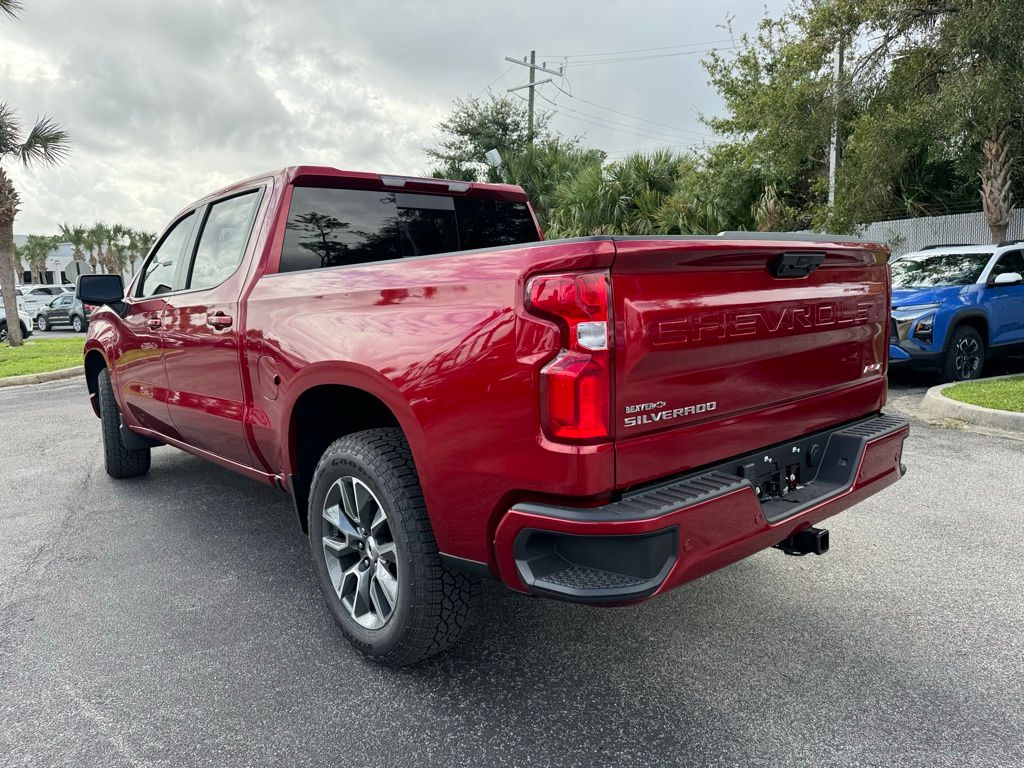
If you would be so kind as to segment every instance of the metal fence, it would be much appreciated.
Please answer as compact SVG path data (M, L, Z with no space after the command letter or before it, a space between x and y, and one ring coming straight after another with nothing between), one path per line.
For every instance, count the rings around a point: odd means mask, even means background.
M895 257L927 246L942 243L957 244L991 244L991 233L982 212L882 221L866 225L857 231L857 235L868 241L888 243ZM1012 210L1007 237L1011 239L1024 239L1024 207Z

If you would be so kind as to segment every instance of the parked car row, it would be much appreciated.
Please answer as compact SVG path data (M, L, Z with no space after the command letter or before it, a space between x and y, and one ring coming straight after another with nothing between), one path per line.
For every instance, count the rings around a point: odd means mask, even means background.
M43 285L25 284L16 287L15 294L19 309L24 311L34 318L40 309L51 302L55 297L74 293L74 285Z
M33 329L41 331L50 331L56 326L69 326L76 332L83 332L87 329L89 317L95 306L84 304L74 297L74 285L34 285L28 284L17 286L15 292L19 316L30 334Z

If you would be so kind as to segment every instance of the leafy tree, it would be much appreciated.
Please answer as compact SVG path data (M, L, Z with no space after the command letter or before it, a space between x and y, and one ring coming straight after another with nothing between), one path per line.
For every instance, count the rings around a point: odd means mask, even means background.
M962 209L965 203L982 200L994 239L1004 238L1010 206L1020 185L1011 171L1020 152L1024 91L1020 86L1024 57L1019 41L1024 33L1024 6L1017 0L832 0L828 3L805 0L779 20L764 20L755 36L741 36L736 54L713 54L704 62L711 80L726 101L726 116L707 120L715 130L744 145L751 165L759 170L782 204L796 211L798 224L844 229L893 213L920 215ZM834 207L827 204L827 156L833 116L837 117L845 141ZM842 79L835 81L831 55L840 42L848 55Z
M600 168L605 156L600 150L582 148L577 140L560 137L553 137L524 148L520 153L504 158L499 170L500 180L506 183L519 185L525 190L544 231L548 230L547 224L559 185L570 181L588 168Z
M456 100L450 115L437 125L444 137L438 146L425 149L426 155L439 164L432 173L436 177L475 181L500 181L500 172L486 164L485 153L496 148L504 159L522 154L529 145L528 126L528 109L520 100L507 96L490 94L486 97L470 97ZM543 111L535 111L534 143L542 143L552 137L548 127L552 115Z

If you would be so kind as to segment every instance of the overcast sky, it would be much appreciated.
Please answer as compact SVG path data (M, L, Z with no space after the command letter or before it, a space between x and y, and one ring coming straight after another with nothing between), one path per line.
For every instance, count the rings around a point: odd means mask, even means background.
M730 46L723 24L730 15L737 31L751 30L766 11L765 0L607 2L598 0L555 2L456 0L424 2L355 2L348 0L217 1L163 0L27 0L19 22L0 18L0 98L16 106L26 124L40 114L54 115L73 135L72 154L62 167L26 170L7 162L24 200L14 231L52 233L60 221L88 223L101 219L159 231L188 202L235 180L284 165L306 163L397 174L424 174L431 168L421 149L437 140L436 126L455 98L492 89L497 93L526 81L527 69L503 61L537 49L539 59L555 66L568 56L567 79L555 81L577 98L569 98L549 83L538 92L559 104L553 127L612 153L668 145L682 146L707 140L697 115L716 112L719 105L694 52ZM786 2L768 0L767 13L778 16Z

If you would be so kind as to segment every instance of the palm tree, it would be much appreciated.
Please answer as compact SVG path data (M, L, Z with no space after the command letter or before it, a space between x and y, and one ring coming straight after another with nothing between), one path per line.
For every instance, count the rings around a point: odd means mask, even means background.
M542 231L546 231L555 193L559 185L574 178L586 168L593 166L600 167L606 155L599 150L581 148L575 141L557 137L525 147L519 154L509 155L498 170L502 181L524 187L540 222Z
M87 241L87 235L88 231L86 227L82 225L70 225L66 222L60 225L61 235L63 242L69 242L73 247L73 259L76 261L85 261L85 248Z
M156 234L148 231L128 229L128 256L131 267L131 276L134 277L135 273L135 263L137 259L144 259L148 253L156 239Z
M13 109L5 102L0 102L0 294L4 306L12 308L16 306L14 282L15 254L13 235L14 221L19 209L20 199L12 181L2 167L2 161L13 157L27 166L35 164L50 165L59 164L67 154L70 136L57 122L45 116L38 118L28 133L24 134ZM0 14L16 19L23 6L22 0L0 0ZM22 340L19 323L8 323L8 344L13 347L21 346Z
M97 267L105 265L105 258L104 247L108 239L108 227L101 221L94 224L88 231L88 242L87 249L90 255L90 264L94 272L98 271Z
M1005 241L1009 224L1013 201L1011 182L1011 169L1013 162L1010 150L1008 128L1004 126L1000 129L994 129L984 141L982 146L984 163L980 172L982 201L984 213L991 232L993 244Z
M30 234L21 248L21 255L23 259L27 260L33 283L45 283L46 261L51 251L55 248L59 241L58 237Z
M20 198L12 180L2 166L3 161L10 160L20 161L25 166L59 164L66 156L70 139L69 135L58 123L45 116L39 118L28 132L24 133L13 108L5 102L0 102L0 294L6 307L15 307L14 270L15 266L13 233L15 219L19 210ZM19 324L8 322L8 343L13 347L20 346L22 341ZM0 9L10 16L20 8L20 3L7 1Z
M13 19L17 19L17 14L22 10L23 4L21 0L0 0L0 12L8 16Z
M108 229L107 248L107 271L111 273L123 274L126 260L125 248L127 247L127 239L130 229L122 224L114 224Z
M15 244L13 249L14 257L14 269L15 273L22 282L24 282L23 276L25 264L28 258L23 246Z

